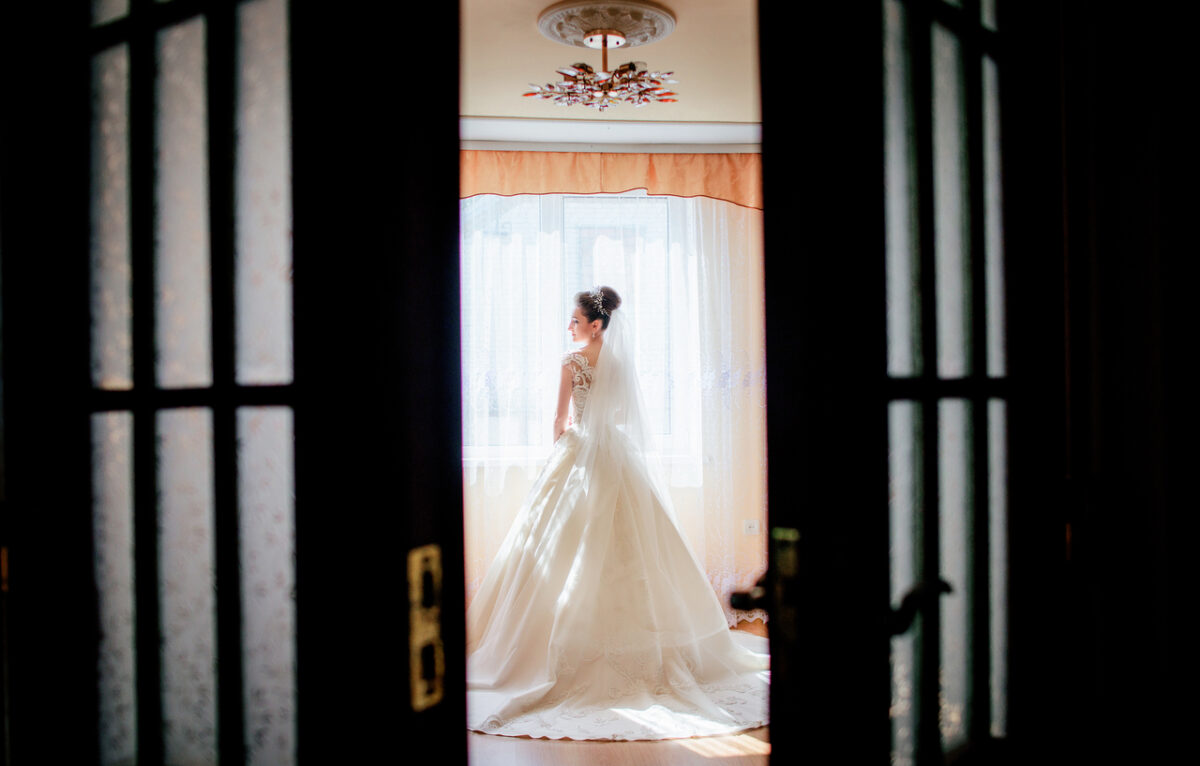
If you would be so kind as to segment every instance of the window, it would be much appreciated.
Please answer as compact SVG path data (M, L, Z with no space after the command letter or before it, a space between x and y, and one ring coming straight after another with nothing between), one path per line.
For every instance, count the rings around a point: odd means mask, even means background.
M488 448L541 448L548 442L559 381L557 362L569 345L564 341L574 293L600 283L614 285L638 323L639 372L655 432L671 451L687 449L678 438L686 435L686 423L672 421L672 387L683 387L684 381L672 379L670 362L696 362L686 356L696 343L688 338L698 329L689 316L690 307L677 292L695 281L694 259L670 252L671 208L667 198L632 195L475 197L463 203L463 269L464 399L469 415L463 437L470 459L497 453ZM470 342L498 325L509 338L485 343Z
M572 347L566 332L575 293L601 283L617 289L637 344L637 366L656 443L653 455L683 526L723 601L730 591L750 587L766 565L762 534L745 534L744 521L756 520L761 531L765 514L765 375L761 211L713 199L654 196L640 191L620 194L473 196L461 204L462 365L464 470L466 493L468 592L472 594L549 451L563 354ZM731 622L749 616L728 611Z

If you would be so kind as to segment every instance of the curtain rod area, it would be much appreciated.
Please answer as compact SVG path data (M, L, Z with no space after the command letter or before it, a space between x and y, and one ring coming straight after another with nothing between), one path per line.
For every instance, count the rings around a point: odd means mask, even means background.
M476 117L461 117L460 122L460 148L467 150L603 152L610 153L759 153L761 149L761 123L646 122L572 119L568 120L552 120Z

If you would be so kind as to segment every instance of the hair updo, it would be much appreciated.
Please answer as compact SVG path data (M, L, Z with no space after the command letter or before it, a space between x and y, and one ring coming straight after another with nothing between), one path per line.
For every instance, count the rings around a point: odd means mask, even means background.
M611 315L621 304L621 298L613 288L605 286L600 286L587 291L577 293L575 297L576 304L589 321L602 320L602 329L607 329Z

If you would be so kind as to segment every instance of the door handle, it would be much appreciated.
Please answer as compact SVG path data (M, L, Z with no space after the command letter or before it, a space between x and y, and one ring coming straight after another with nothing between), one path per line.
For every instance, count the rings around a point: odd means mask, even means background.
M933 583L922 581L917 583L905 593L898 608L891 609L887 619L888 635L895 636L903 634L910 628L916 616L920 610L935 607L940 596L946 594L952 593L954 588L948 583L940 578Z
M790 582L795 578L798 570L798 543L800 536L798 529L778 527L771 530L771 540L774 554L775 574L776 582L780 585ZM746 610L763 609L770 612L771 605L767 590L771 575L769 571L762 575L750 590L730 593L730 606L735 609Z
M749 591L731 593L730 606L735 609L745 610L762 609L766 610L779 633L789 639L794 639L798 629L796 601L796 579L798 575L800 558L799 545L801 535L798 529L787 527L773 527L770 534L774 567L761 577Z

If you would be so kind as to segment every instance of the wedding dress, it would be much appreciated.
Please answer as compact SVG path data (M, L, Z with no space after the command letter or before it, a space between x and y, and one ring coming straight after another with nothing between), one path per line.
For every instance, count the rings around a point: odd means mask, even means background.
M724 612L649 470L643 454L645 432L641 401L622 309L614 309L594 368L581 354L568 354L563 363L571 369L574 424L560 436L468 609L468 728L494 734L547 738L641 740L731 733L767 724L767 649L765 639L728 628Z

